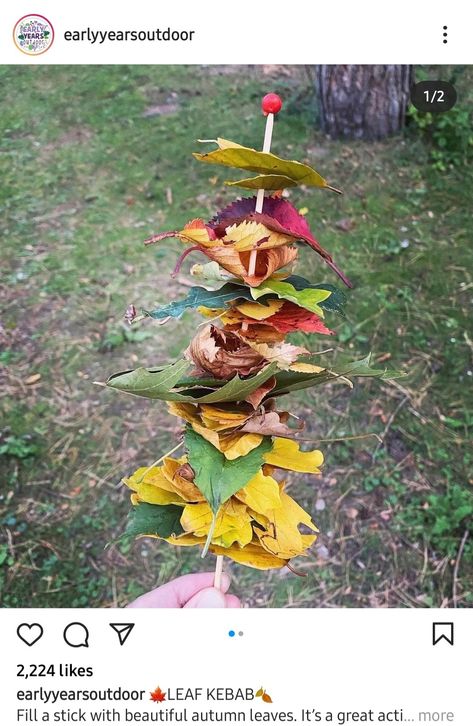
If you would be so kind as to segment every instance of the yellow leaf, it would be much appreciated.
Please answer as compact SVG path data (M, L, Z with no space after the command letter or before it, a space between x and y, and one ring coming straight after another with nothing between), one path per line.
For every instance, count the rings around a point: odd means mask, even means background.
M277 481L270 476L265 476L261 470L248 482L245 487L239 490L235 495L236 498L243 502L254 511L263 514L281 506L281 502L279 488Z
M217 555L224 555L237 562L254 568L263 570L281 568L287 564L287 560L275 556L266 551L258 544L250 543L242 549L235 545L227 549L219 546L210 545L210 551Z
M181 457L181 459L166 458L163 463L162 471L168 482L175 491L187 502L199 502L206 501L204 497L192 481L181 475L182 467L187 461L187 457Z
M256 320L263 320L273 315L283 306L284 302L283 300L270 300L267 304L263 304L252 302L246 302L236 305L236 309L246 316Z
M295 363L290 366L289 370L304 373L319 373L324 372L325 368L311 364L305 363Z
M251 413L243 413L227 411L208 406L199 407L193 404L186 404L170 402L168 406L170 413L184 419L191 424L193 429L225 455L227 459L232 460L246 455L260 444L262 440L262 435L254 433L218 433L219 430L224 431L228 429L234 429L244 423L249 417ZM205 410L206 418L201 413ZM210 426L206 419L210 418Z
M221 424L226 428L234 427L247 420L250 414L242 411L229 410L216 407L209 404L200 404L200 410L202 411L202 415Z
M223 242L227 244L231 244L235 249L241 252L256 249L261 250L289 244L294 241L296 237L271 231L261 223L246 221L239 224L235 224L227 228L225 237L223 237Z
M123 480L125 484L135 492L134 500L155 504L163 505L174 504L184 505L185 501L177 493L162 474L161 470L157 468L151 469L149 473L145 474L147 468L140 468L130 477Z
M189 504L185 506L181 518L181 524L184 530L197 536L203 536L207 535L213 519L212 512L207 502L203 502L199 504Z
M238 433L228 435L222 434L219 435L219 449L225 456L229 460L233 460L246 455L258 446L259 446L263 439L263 436L259 434L247 433L242 434Z
M220 508L217 515L212 540L215 544L225 547L231 546L234 542L238 542L243 546L247 545L252 539L251 517L244 504L231 499ZM181 517L181 524L185 531L193 533L195 536L202 537L207 535L212 524L213 516L209 505L205 502L200 504L191 504L186 506Z
M285 559L289 559L302 554L316 539L316 535L301 535L298 528L299 524L303 524L314 531L318 531L311 519L310 515L291 498L285 492L281 491L281 506L273 511L270 517L271 521L267 530L256 530L257 535L263 547L272 554Z
M238 527L236 527L225 532L218 536L214 535L212 539L213 544L222 547L228 548L237 543L242 547L247 546L252 541L253 535L252 527L250 522L245 522Z
M185 241L190 241L206 247L211 247L217 245L216 241L210 239L209 232L202 220L196 219L186 224L183 230L176 235L181 239Z
M323 463L323 455L321 451L315 450L308 452L301 452L297 442L289 439L277 437L273 439L274 443L271 451L264 455L265 462L279 468L305 473L320 473L320 467Z
M205 542L205 537L197 537L192 534L182 534L177 536L172 534L170 538L164 538L167 543L177 546L189 546L203 545ZM149 536L154 536L152 535L146 535Z
M164 475L161 467L152 467L150 470L149 467L142 467L137 470L129 477L123 480L126 485L135 491L137 491L138 487L143 483L164 489L171 492L174 490Z
M262 687L256 691L255 696L256 697L261 697L263 694L263 689Z
M219 435L202 424L199 415L198 407L193 404L186 404L170 402L168 405L168 409L170 413L183 419L191 424L193 429L220 450Z
M32 385L38 382L41 378L41 374L37 373L33 374L28 377L24 381L26 385Z
M226 311L222 308L218 309L214 309L208 308L204 306L198 306L196 309L199 313L205 317L210 318L214 318L218 317L223 313Z
M243 320L245 316L236 309L231 309L221 314L220 319L224 325L240 325Z

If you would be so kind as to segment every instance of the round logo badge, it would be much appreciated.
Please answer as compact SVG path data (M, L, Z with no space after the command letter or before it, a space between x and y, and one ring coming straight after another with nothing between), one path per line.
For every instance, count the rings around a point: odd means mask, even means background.
M42 15L34 14L30 14L24 16L16 22L13 32L13 40L18 49L24 53L30 55L39 55L47 51L51 46L54 40L54 28L48 19Z

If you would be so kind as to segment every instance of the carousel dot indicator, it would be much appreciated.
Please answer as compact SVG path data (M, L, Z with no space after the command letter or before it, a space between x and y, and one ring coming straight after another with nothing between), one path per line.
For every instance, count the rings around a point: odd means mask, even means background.
M235 636L235 632L234 630L230 630L228 633L229 637L233 637Z

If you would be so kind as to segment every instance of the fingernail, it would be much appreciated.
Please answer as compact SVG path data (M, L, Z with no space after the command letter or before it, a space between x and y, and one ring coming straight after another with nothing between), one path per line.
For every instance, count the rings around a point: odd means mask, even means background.
M196 608L225 608L226 604L224 594L215 588L206 588L195 595L188 601L185 607Z

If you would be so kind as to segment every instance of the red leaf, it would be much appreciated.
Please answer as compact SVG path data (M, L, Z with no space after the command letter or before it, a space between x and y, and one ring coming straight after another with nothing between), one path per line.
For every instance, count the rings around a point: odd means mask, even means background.
M266 318L264 322L274 327L278 332L287 333L299 330L308 333L318 333L328 335L333 335L336 333L326 327L319 316L291 302L285 302L283 306L275 314L268 318Z
M256 196L238 200L221 211L208 223L208 227L214 229L217 237L224 236L226 227L246 220L260 222L273 231L292 235L296 238L304 241L317 251L348 287L352 287L351 283L335 264L330 254L320 245L312 234L306 219L286 200L274 197L265 197L262 213L255 213Z
M166 698L166 693L162 691L160 687L158 686L154 691L150 693L151 697L150 701L151 700L154 702L163 702Z

